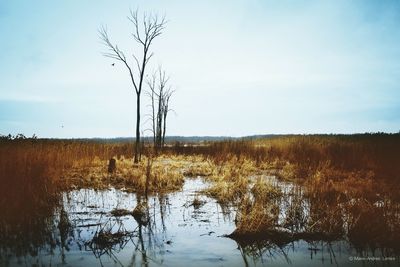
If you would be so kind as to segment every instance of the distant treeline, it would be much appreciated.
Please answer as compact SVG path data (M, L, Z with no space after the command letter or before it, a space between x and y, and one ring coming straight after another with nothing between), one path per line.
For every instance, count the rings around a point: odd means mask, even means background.
M352 139L367 138L381 136L400 136L400 131L397 133L386 133L382 132L370 133L341 134L276 134L254 135L240 137L222 136L166 136L165 139L166 143L172 144L177 142L184 143L197 143L219 141L253 140L281 138L292 138L304 136L313 137L335 137L341 139ZM4 135L0 135L0 140L18 140L29 139L52 140L87 142L121 143L135 143L135 137L126 137L104 138L95 137L91 138L39 138L35 133L32 137L28 137L22 134L10 135L12 134ZM153 141L153 136L144 136L142 138L143 142L148 143Z

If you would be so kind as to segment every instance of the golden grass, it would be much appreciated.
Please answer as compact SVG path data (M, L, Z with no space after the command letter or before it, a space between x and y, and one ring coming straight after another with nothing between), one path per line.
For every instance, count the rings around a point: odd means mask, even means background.
M400 149L400 134L361 134L357 135L303 135L281 136L270 138L214 142L201 146L172 147L168 149L172 152L189 155L196 154L211 159L218 164L229 161L232 157L243 158L253 161L259 169L273 170L287 168L281 174L292 179L306 179L313 175L320 168L330 168L346 172L351 171L364 171L373 173L375 179L394 180L400 179L400 158L397 153Z
M21 140L0 140L0 181L3 186L0 193L10 194L17 193L6 188L14 188L19 192L28 191L46 193L57 187L65 188L79 186L105 187L110 186L128 186L142 191L145 186L147 175L151 178L148 186L154 191L164 188L176 189L182 184L183 176L205 176L214 183L214 188L210 188L210 193L220 199L231 199L240 196L250 182L249 177L265 172L278 175L282 178L299 181L317 187L331 183L344 185L350 181L386 180L396 182L400 174L400 158L397 154L400 149L400 135L374 134L372 135L337 136L286 136L277 138L215 142L202 145L181 147L177 146L166 147L162 154L152 161L151 171L148 172L146 156L138 165L134 166L129 158L133 150L133 143L109 143L102 141L25 139ZM113 156L117 159L117 173L110 176L106 171L108 160ZM149 149L145 147L145 153L150 156Z
M263 177L258 177L255 183L252 185L249 193L241 198L237 207L236 222L236 228L235 233L248 234L256 233L266 229L270 229L274 227L278 224L279 206L277 201L282 195L281 189L274 185Z
M176 155L162 155L152 158L153 157L142 156L142 161L137 164L132 164L132 159L123 157L116 158L116 172L111 174L107 173L107 168L108 160L103 160L95 159L90 166L73 168L64 174L62 179L68 187L83 187L106 188L110 186L118 188L123 188L129 191L134 191L144 193L146 186L146 182L148 183L147 187L149 192L155 192L177 190L181 188L184 182L185 175L191 177L194 172L201 176L206 175L211 167L208 162L202 162L202 158L198 156L191 156L187 157Z
M278 215L279 209L275 203L265 203L258 201L252 202L249 198L245 198L239 207L236 218L237 222L236 226L235 233L246 234L260 233L266 229L271 229L277 225L278 219Z
M246 194L253 175L255 175L260 171L256 167L254 161L244 158L239 158L235 156L231 156L226 159L226 161L218 161L208 162L207 167L208 174L207 179L212 182L212 186L203 192L217 199L221 203L234 202Z

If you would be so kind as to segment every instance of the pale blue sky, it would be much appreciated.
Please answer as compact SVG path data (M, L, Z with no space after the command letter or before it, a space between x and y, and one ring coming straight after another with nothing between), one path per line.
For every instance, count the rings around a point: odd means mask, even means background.
M273 133L314 133L399 132L400 125L400 1L267 1L263 0L221 1L152 1L0 1L0 134L19 133L30 135L35 133L41 137L102 137L133 136L135 120L135 96L125 69L120 65L110 66L114 61L100 55L105 50L99 41L97 30L102 24L107 25L112 40L129 54L136 50L130 36L131 24L126 18L130 8L139 7L141 11L155 11L166 16L169 21L164 32L153 46L154 55L149 71L161 63L169 73L176 92L171 103L177 114L170 114L168 135L230 135L237 136ZM146 99L144 95L142 112L146 113Z

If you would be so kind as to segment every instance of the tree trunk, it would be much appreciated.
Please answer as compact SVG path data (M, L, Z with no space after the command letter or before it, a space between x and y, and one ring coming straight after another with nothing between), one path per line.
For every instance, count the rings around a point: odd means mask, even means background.
M134 163L138 163L139 162L140 146L140 94L137 94L137 111L136 128L136 137L135 148Z
M157 148L159 149L161 148L162 136L162 90L160 90L160 94L158 103L157 120Z
M166 120L167 116L168 106L166 106L164 111L163 118L164 116L163 121L163 131L162 135L163 133L162 138L162 147L164 147L165 143L166 126Z
M155 96L154 89L155 91L154 85L152 91L151 95L151 99L152 113L152 121L153 137L153 145L155 149L156 143L156 134L155 115L155 105L154 94Z

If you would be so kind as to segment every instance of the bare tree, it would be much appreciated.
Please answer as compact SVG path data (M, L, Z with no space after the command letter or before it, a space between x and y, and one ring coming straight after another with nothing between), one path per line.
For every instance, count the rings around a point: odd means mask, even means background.
M169 102L170 98L174 91L169 88L165 93L163 99L163 128L162 143L162 147L164 147L165 143L166 125L168 112L170 111L169 106Z
M150 116L152 127L151 132L152 130L153 138L153 143L155 147L156 141L156 122L155 105L155 101L157 101L158 97L156 94L156 83L157 79L156 76L156 72L154 72L151 77L152 78L147 79L147 83L150 90L148 93L149 96L151 100L151 105L150 103L151 108L151 112Z
M160 66L159 68L147 81L148 86L150 90L148 94L151 100L151 118L153 137L153 141L154 147L157 151L164 146L165 142L166 125L167 115L170 110L169 105L170 98L174 91L168 85L169 78Z
M165 17L161 18L154 14L148 14L144 13L142 19L140 20L138 15L138 11L132 11L131 9L128 19L134 26L133 31L131 34L133 38L143 50L141 54L131 53L136 66L132 68L132 64L128 60L125 54L117 45L112 43L108 34L107 28L103 26L99 31L99 36L104 45L108 48L108 52L102 54L103 55L121 62L125 66L129 73L132 84L136 94L136 138L134 156L134 162L137 163L140 157L140 123L141 115L140 113L141 95L146 68L153 54L150 50L150 47L156 37L162 34L166 24Z

